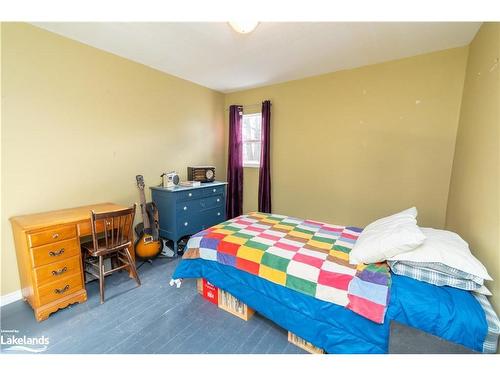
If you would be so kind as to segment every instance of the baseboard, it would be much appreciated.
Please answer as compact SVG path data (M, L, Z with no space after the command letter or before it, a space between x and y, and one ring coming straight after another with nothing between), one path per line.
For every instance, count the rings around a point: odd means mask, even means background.
M2 295L0 298L0 306L4 306L22 299L22 295L21 290L16 290L18 291L15 291L5 295Z

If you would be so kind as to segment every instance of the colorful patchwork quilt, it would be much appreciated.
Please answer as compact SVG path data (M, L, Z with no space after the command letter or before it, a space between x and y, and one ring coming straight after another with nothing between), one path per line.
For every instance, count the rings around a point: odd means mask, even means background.
M328 302L343 306L377 323L383 323L390 293L391 277L386 263L353 265L349 264L349 253L362 230L361 228L333 225L311 220L306 220L280 215L254 212L224 222L194 235L189 239L183 259L200 258L231 266L258 276L275 283Z

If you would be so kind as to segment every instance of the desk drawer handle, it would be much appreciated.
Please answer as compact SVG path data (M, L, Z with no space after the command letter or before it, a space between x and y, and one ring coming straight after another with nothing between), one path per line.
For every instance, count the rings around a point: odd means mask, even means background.
M67 272L67 268L66 266L61 269L57 270L53 270L52 273L53 276L58 276L66 272Z
M189 193L188 196L191 197L192 195L192 193Z
M54 233L52 236L53 239L55 239L59 238L59 234L58 233Z
M54 289L54 293L57 294L62 294L69 290L70 287L68 283L64 288L60 289Z
M220 212L219 213L218 211L217 216L220 216Z
M184 226L187 226L188 224L188 222L184 222Z
M215 193L217 191L214 187L213 192Z
M185 212L187 210L187 206L184 206L183 209Z
M64 248L61 248L60 250L53 252L55 251L50 251L49 254L49 256L53 257L62 255L64 252Z
M221 199L217 198L217 202L220 202L220 200Z

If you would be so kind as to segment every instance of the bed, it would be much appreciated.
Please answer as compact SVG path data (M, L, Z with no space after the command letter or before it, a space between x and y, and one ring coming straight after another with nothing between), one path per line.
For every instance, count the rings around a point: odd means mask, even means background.
M317 296L295 287L281 283L272 278L237 265L235 261L227 261L223 239L228 236L251 240L252 230L248 231L248 225L237 224L252 222L253 229L257 220L263 229L267 224L277 230L290 222L302 220L280 215L270 215L251 213L220 224L194 235L188 243L185 255L172 276L176 279L203 277L218 287L227 291L267 318L329 353L387 353L391 321L397 322L423 331L482 353L495 353L499 332L498 319L484 296L451 287L440 287L388 272L389 278L379 281L386 273L383 265L377 266L377 284L387 284L387 294L379 293L372 299L381 305L375 307L375 311L382 311L382 315L373 315L368 311L372 305L360 305L358 295L372 300L370 293L364 295L347 288L338 300ZM355 234L359 228L335 226L329 226L339 232L329 251L337 252L341 265L344 254L349 254L349 244L355 243ZM233 248L244 246L245 241L235 241ZM358 269L353 277L366 278ZM235 237L235 232L242 231L248 236ZM383 290L374 284L369 284L368 289ZM341 241L342 233L349 234L346 241ZM263 247L263 254L274 246ZM309 221L311 226L322 224L318 222ZM292 233L304 227L301 223ZM355 305L349 302L354 294ZM347 297L347 303L340 302Z

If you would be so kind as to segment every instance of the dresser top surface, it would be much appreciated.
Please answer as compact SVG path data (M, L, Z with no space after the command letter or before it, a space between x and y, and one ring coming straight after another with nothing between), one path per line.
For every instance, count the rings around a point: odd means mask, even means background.
M18 225L24 229L29 230L68 223L90 220L90 213L92 209L97 212L110 211L114 211L127 208L129 207L117 204L107 202L109 203L101 203L77 207L38 213L16 216L10 218L10 221L14 224Z
M155 190L171 192L175 193L176 192L198 189L209 188L217 186L227 185L227 182L218 181L214 181L214 182L203 183L202 182L200 186L190 187L181 186L177 186L170 188L165 188L161 186L151 186L150 188L151 190Z

